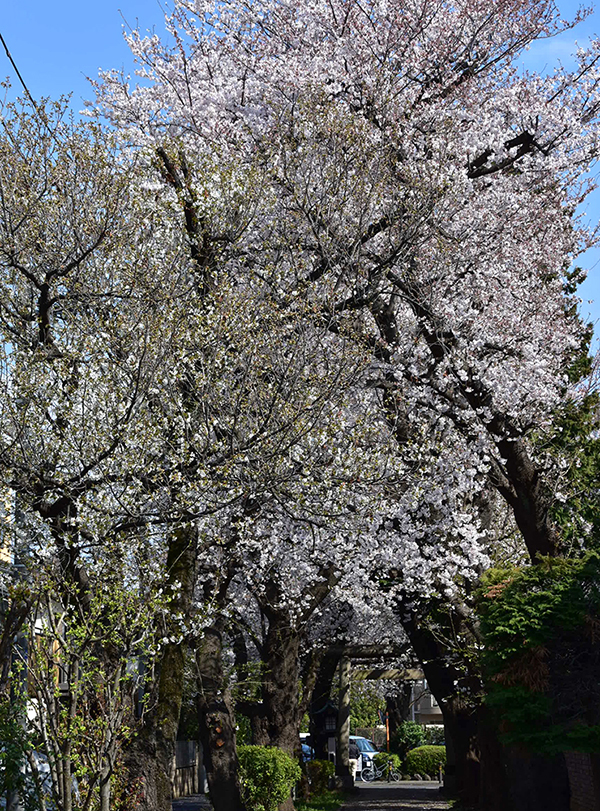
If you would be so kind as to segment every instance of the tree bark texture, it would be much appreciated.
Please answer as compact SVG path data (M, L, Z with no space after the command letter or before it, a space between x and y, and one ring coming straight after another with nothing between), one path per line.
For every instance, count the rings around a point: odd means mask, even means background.
M174 779L174 762L176 751L176 742L183 695L185 655L188 644L183 640L184 629L176 626L167 629L177 641L167 643L161 661L156 712L156 733L158 764L161 772L168 777L171 786ZM184 620L190 617L196 577L197 541L197 528L190 523L176 528L171 536L167 558L168 585L175 587L174 595L170 602L169 607L171 617L182 616ZM175 584L180 584L178 590Z
M158 757L156 739L156 729L151 719L146 719L138 734L127 747L125 754L125 765L129 779L139 781L137 796L137 811L164 811L169 805L171 801L171 788L168 773L158 767Z
M198 690L197 709L204 762L214 811L244 811L238 773L238 761L236 747L235 721L230 697L224 679L222 656L222 640L224 621L219 617L211 627L207 629L196 651L197 677Z
M410 719L411 713L411 702L413 682L409 680L398 682L398 693L395 695L390 695L386 697L386 711L388 715L390 739L393 738L401 723Z
M509 811L567 811L571 808L569 781L565 759L562 753L552 757L532 753L522 746L506 747L506 757L508 779Z
M189 619L194 589L197 548L197 531L194 525L186 524L177 527L170 536L166 564L167 573L166 584L174 589L169 605L169 616L164 634L176 641L168 642L163 649L155 692L155 703L153 709L145 715L138 736L129 744L126 755L126 766L130 776L140 777L142 781L142 790L138 808L142 811L171 811L173 769L177 732L183 695L184 660L188 642L183 637L183 629L172 618L179 616Z
M263 706L270 745L278 747L296 759L300 760L301 750L299 734L301 720L299 710L299 652L300 636L298 631L291 626L287 612L279 611L268 608L264 611L270 621L263 650L263 663L264 671L262 689ZM291 798L279 806L280 811L293 811L294 805Z
M451 662L457 651L450 651L439 634L434 633L425 622L421 622L413 611L402 612L402 623L423 669L429 688L436 699L443 713L445 727L447 760L446 771L447 788L464 801L473 803L478 800L479 790L480 754L478 744L478 714L479 698L463 700L457 692L457 681L465 676ZM481 686L475 674L471 687L478 688L471 691L476 695L481 694Z
M343 777L350 776L349 761L350 704L350 678L351 664L348 656L343 656L340 661L339 666L339 700L337 734L337 744L336 775Z
M299 732L302 713L308 709L317 678L320 656L310 656L303 680L305 692L301 703L299 694L300 668L300 651L301 631L291 623L288 611L277 608L281 594L278 584L272 581L267 584L266 599L261 602L261 609L268 622L268 628L261 652L264 667L262 689L262 701L271 745L276 746L300 759L301 754ZM331 566L322 570L323 581L311 588L309 602L302 615L302 622L306 623L314 611L323 601L337 580L337 575Z
M293 756L298 755L300 750L299 731L300 722L299 713L299 646L300 640L298 631L291 626L287 612L270 609L265 610L269 623L263 650L263 663L264 671L262 687L262 698L270 745L275 746Z

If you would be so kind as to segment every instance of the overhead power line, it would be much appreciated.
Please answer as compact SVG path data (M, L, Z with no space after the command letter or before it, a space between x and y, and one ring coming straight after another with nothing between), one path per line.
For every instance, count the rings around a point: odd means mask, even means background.
M1 33L0 34L0 41L13 68L27 96L37 111L37 105L30 92L17 66Z

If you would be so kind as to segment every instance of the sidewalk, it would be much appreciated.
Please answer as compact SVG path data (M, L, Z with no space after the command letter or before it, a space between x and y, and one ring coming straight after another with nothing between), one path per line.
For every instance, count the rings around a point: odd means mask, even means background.
M196 794L172 800L172 807L173 811L210 811L212 807L210 802L206 795L200 794Z
M376 783L366 784L359 782L355 784L356 793L342 806L342 811L442 811L449 809L449 805L440 795L438 781L432 782L403 781L399 783Z

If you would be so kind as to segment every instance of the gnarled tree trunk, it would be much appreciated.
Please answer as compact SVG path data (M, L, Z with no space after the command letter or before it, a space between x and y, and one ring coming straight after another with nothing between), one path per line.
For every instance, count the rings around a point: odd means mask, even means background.
M421 664L430 690L436 699L443 713L446 739L447 764L446 769L446 787L466 802L476 803L479 795L480 754L478 742L478 711L480 700L477 696L481 694L481 684L475 673L469 679L471 696L465 701L457 690L457 682L465 680L464 675L454 664L455 651L451 651L444 643L439 633L435 632L408 607L401 612L403 626Z
M300 759L301 748L299 734L300 727L299 702L299 654L300 634L290 623L288 613L267 608L265 612L270 622L263 650L263 662L264 672L262 688L263 708L270 745L278 747L296 759ZM279 806L280 811L293 811L294 806L291 797Z
M413 682L408 680L399 683L398 689L398 693L394 695L388 695L386 698L386 711L388 715L389 723L389 732L392 739L401 723L410 719L411 711L411 702Z
M165 632L178 640L166 644L161 659L157 683L155 687L155 705L144 718L138 734L128 746L125 759L130 779L134 777L142 779L142 791L138 808L142 811L171 811L173 769L176 747L176 739L183 695L184 665L187 642L183 637L185 631L172 619L180 615L185 619L190 616L194 589L197 553L197 528L190 523L176 528L170 536L167 558L167 586L174 586L174 595L169 604L170 615Z
M211 627L206 630L196 652L198 694L197 707L204 762L214 811L244 811L240 788L236 743L235 722L229 693L224 680L222 656L222 638L225 622L219 616Z

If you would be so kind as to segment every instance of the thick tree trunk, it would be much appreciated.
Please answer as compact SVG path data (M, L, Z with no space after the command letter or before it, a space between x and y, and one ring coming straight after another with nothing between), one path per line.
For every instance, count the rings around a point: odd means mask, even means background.
M407 680L399 683L397 695L390 695L386 697L386 709L389 721L389 728L390 738L392 739L401 723L410 719L411 711L411 702L413 681Z
M265 639L260 647L263 663L263 675L261 687L262 702L242 702L237 706L250 718L253 744L280 748L302 763L299 733L302 716L309 709L322 655L314 650L306 657L302 675L299 671L300 634L290 626L288 615L268 607L263 610L269 621ZM300 796L308 796L309 787L305 773L297 786ZM279 808L292 809L293 805L290 798ZM300 681L302 685L302 699L300 700Z
M268 721L265 716L262 710L262 706L261 705L257 711L252 713L250 717L252 740L252 745L267 746L272 742L270 741Z
M483 704L479 712L479 732L478 737L481 754L480 807L486 811L570 811L570 791L565 760L563 754L552 757L534 755L522 746L506 746L500 743L496 725L487 707Z
M554 496L542 470L532 456L524 430L507 415L495 409L492 393L475 373L466 377L456 374L451 377L452 387L445 392L449 404L454 403L447 411L459 430L470 432L471 427L463 421L464 403L468 403L475 413L489 413L482 422L498 452L491 463L490 480L510 508L533 564L542 556L555 556L560 553L560 539L552 519L551 508ZM459 674L452 665L444 665L443 645L437 645L435 638L427 639L427 629L419 627L418 622L410 621L405 628L421 661L430 687L444 713L450 777L454 769L457 789L464 798L472 797L480 767L482 771L481 789L489 804L482 806L488 811L504 801L506 810L521 808L509 789L515 782L510 774L512 756L504 752L505 769L500 755L502 748L497 741L497 732L488 718L477 737L474 717L461 702L452 683ZM455 345L454 333L445 330L443 321L430 308L426 292L407 279L393 275L392 280L404 295L421 323L421 332L435 361L451 359L451 350ZM556 787L548 801L547 808L561 808L565 770L558 761L532 756L526 759L526 770L550 776L548 781ZM397 341L397 326L393 309L376 302L373 312L382 335L391 346ZM386 414L391 428L398 434L398 415L387 407ZM539 806L530 804L522 807L533 810Z
M197 707L204 762L214 811L244 811L240 788L236 747L235 723L229 694L225 686L222 659L222 637L224 622L219 618L206 632L196 651L198 694Z
M171 619L169 631L176 637L180 636L179 641L167 643L162 657L158 689L158 699L156 711L156 736L158 764L161 774L168 776L169 786L173 784L176 741L183 696L185 658L188 644L182 639L186 629L177 627ZM179 527L174 531L170 539L167 559L168 585L176 588L176 584L180 584L169 604L171 617L181 616L185 620L190 617L196 578L197 542L197 528L190 523Z
M506 811L510 809L507 773L504 748L498 739L497 728L488 708L484 704L479 708L478 739L480 754L480 783L479 802L486 811Z
M338 717L336 733L337 737L336 758L336 776L346 777L350 775L349 760L350 707L350 680L351 664L348 656L343 656L340 661L339 670L338 713Z
M264 675L262 689L263 704L270 744L279 748L293 756L299 756L300 750L299 730L300 726L299 707L299 649L300 637L298 631L291 626L287 612L268 610L269 626L263 650Z
M336 783L343 787L350 788L353 783L350 770L349 756L350 712L350 683L351 663L348 656L342 656L339 665L339 688L337 734L336 759Z
M300 646L301 632L292 624L288 611L277 607L281 601L281 587L275 579L266 582L266 597L259 602L263 617L268 623L262 644L259 644L263 670L261 689L261 702L248 707L247 711L252 723L253 741L265 745L275 746L301 762L300 724L303 713L308 709L316 681L320 658L315 652L307 658L304 673L300 673ZM302 616L302 623L306 622L316 608L327 595L336 579L334 569L328 568L322 571L323 581L310 589L310 600ZM293 811L294 806L291 797L280 806L280 811ZM304 694L300 700L300 680L304 687Z
M473 804L478 801L480 788L480 763L481 755L478 736L478 708L464 702L455 696L448 696L444 699L438 699L443 714L444 720L447 762L445 776L445 785L451 794L460 797L466 804ZM435 696L432 684L428 676L428 685ZM428 667L424 667L424 671L427 676ZM435 682L435 674L430 674Z
M138 808L142 811L171 811L173 767L177 732L183 695L184 663L188 644L183 638L183 630L173 618L181 616L186 620L190 615L195 583L195 572L197 552L197 531L194 525L188 524L177 527L170 537L166 563L167 573L166 584L175 588L174 595L169 604L170 616L167 620L166 634L171 637L179 637L178 641L166 643L161 659L159 675L155 689L155 706L144 718L141 730L128 747L125 760L129 775L141 777L143 790Z
M534 564L540 555L553 556L559 554L559 538L551 517L550 509L553 502L553 495L544 477L532 459L524 441L501 417L496 417L489 427L492 434L498 433L501 437L496 443L502 462L497 462L491 473L491 480L512 510L517 525L521 533L531 559Z
M446 787L467 804L479 804L484 811L569 811L569 792L566 768L563 757L549 758L533 754L520 747L505 747L499 742L497 727L486 708L477 697L482 694L482 686L477 673L473 673L466 679L454 664L440 634L435 634L415 616L406 613L403 618L403 625L421 662L429 688L441 707L444 719L447 752ZM470 687L471 697L464 700L456 690L456 682L462 680L464 687ZM455 618L456 628L460 626L461 618Z
M478 747L478 711L480 702L481 684L476 673L467 680L452 662L457 651L450 651L444 644L441 635L432 631L414 612L409 609L401 612L403 625L422 667L430 690L436 699L443 713L445 730L447 759L446 772L446 785L451 792L466 802L476 802L479 794L480 753ZM457 684L462 681L464 687L470 687L471 697L464 701L457 690Z
M138 811L164 811L170 807L171 797L171 787L168 773L164 769L159 767L156 739L156 729L152 720L147 719L138 734L128 746L125 752L125 764L130 780L139 780L138 800L137 807Z
M506 747L506 760L507 764L509 801L507 807L511 811L567 811L571 808L569 781L565 759L562 753L552 757L532 753L522 746Z
M281 612L268 608L265 612L270 622L263 650L264 675L262 689L264 715L270 744L279 748L298 760L301 756L301 748L299 734L300 729L299 694L299 650L300 636L297 630L291 626L287 612ZM280 806L280 811L293 811L294 806L291 797Z

